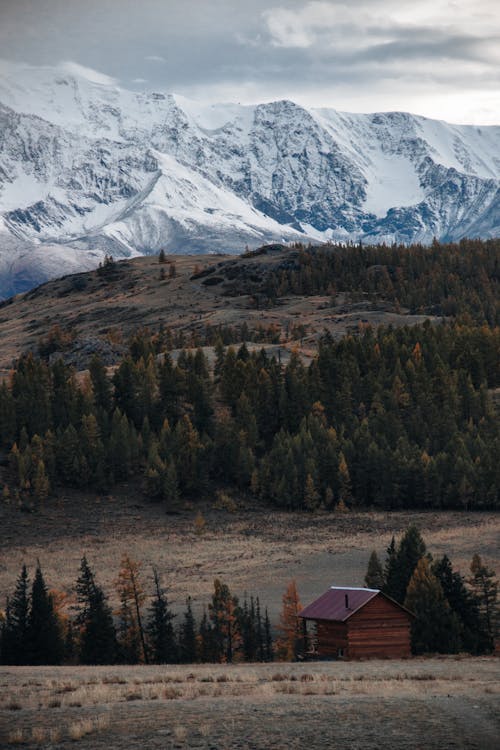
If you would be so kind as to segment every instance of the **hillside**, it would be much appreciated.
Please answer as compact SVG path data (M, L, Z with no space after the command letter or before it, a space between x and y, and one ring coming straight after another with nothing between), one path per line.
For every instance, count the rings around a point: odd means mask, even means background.
M393 303L384 299L351 301L342 293L332 301L330 294L291 294L281 297L278 304L272 304L260 290L269 277L278 275L281 269L292 268L298 263L299 251L276 246L259 255L235 258L217 255L197 256L166 256L166 264L159 264L157 256L118 261L106 275L91 271L51 281L31 291L12 298L0 305L0 368L8 370L19 355L28 350L37 351L40 342L56 324L73 335L75 339L66 345L66 358L80 369L85 368L92 353L98 351L107 364L114 364L124 352L126 339L139 329L147 327L156 332L161 327L167 328L188 346L198 343L206 344L206 328L234 328L234 343L242 342L241 327L247 325L246 339L263 345L283 343L283 357L292 346L307 355L315 351L318 336L328 331L336 338L367 323L400 325L422 322L427 316L396 309ZM172 265L176 275L170 279Z

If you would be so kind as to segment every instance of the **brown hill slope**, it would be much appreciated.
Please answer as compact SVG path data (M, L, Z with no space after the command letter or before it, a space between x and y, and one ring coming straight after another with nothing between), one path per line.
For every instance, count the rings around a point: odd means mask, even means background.
M38 351L39 343L57 326L70 333L69 358L79 369L84 368L89 355L96 349L110 365L124 352L123 341L142 326L156 331L162 326L177 334L184 332L188 344L193 333L199 333L201 344L207 326L226 326L238 328L245 324L250 328L249 340L254 329L277 327L272 338L286 349L297 347L306 355L314 351L317 339L328 329L335 338L365 323L390 323L396 325L421 322L425 316L407 314L404 310L394 311L388 304L363 302L351 303L340 293L332 304L330 296L282 296L273 306L261 292L267 278L296 262L297 251L274 246L263 252L240 257L215 255L203 256L167 256L165 264L160 264L157 257L143 257L112 264L104 269L64 277L47 283L33 290L10 299L0 305L0 369L8 369L19 355L26 350Z

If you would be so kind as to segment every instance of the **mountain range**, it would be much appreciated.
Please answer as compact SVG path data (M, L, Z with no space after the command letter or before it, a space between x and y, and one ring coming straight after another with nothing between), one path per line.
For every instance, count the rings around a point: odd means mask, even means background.
M0 66L0 296L7 297L52 277L97 266L106 253L116 258L155 253L162 248L171 253L241 252L246 246L255 247L269 241L339 241L405 243L458 240L466 236L493 237L500 235L500 126L454 125L402 112L350 114L330 109L306 108L288 100L251 105L229 104L200 104L174 94L126 90L104 76L94 76L72 62L53 67L36 67L4 62Z

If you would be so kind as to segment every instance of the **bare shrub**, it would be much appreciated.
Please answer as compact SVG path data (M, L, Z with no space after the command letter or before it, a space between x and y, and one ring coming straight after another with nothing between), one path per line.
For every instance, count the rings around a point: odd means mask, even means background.
M46 730L42 727L32 727L31 734L31 741L37 743L44 743L46 736Z
M271 680L275 682L279 682L286 681L288 679L286 675L282 673L275 673L275 674L271 676Z
M80 740L86 735L91 733L94 729L94 722L90 719L84 719L70 725L68 729L68 734L70 738L74 741Z
M8 743L14 745L23 744L24 740L23 733L22 729L18 728L10 731L8 735L8 740L7 738Z
M180 741L185 741L185 740L187 736L187 731L185 727L180 725L175 727L174 728L174 734L177 740Z

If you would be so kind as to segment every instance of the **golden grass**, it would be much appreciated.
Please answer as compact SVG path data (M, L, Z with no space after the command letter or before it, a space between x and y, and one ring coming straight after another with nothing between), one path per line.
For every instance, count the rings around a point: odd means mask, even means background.
M296 577L301 600L304 604L321 594L327 585L362 585L370 551L375 548L382 557L393 533L398 537L411 522L418 524L431 552L436 555L446 553L465 576L473 554L479 551L486 563L498 571L500 567L500 519L499 514L382 512L294 514L272 512L232 513L204 509L205 529L201 537L194 530L195 511L174 517L166 515L162 506L141 501L124 490L124 494L111 500L75 495L57 511L57 537L52 511L43 510L34 530L17 526L11 531L4 565L0 571L0 602L12 591L23 561L32 567L40 558L46 581L53 587L70 593L77 578L81 556L85 554L114 606L118 604L113 584L123 551L142 561L145 574L155 565L169 594L169 600L176 611L184 610L186 595L192 595L197 616L211 596L214 578L221 578L241 597L245 591L260 596L261 603L267 605L273 623L279 615L282 594L288 582ZM40 539L40 528L47 524L47 540ZM82 507L87 509L82 519Z
M77 742L94 733L116 731L116 722L133 721L136 711L129 715L126 705L136 701L144 717L158 705L161 713L167 706L203 703L204 709L196 730L202 739L210 737L215 728L210 718L229 703L240 702L243 713L248 705L277 704L284 700L307 700L312 697L334 701L365 699L393 701L408 700L426 701L431 694L435 698L451 696L467 700L497 700L500 694L499 663L495 658L458 656L394 661L284 663L243 665L139 666L91 667L59 667L11 668L1 676L0 707L0 746L22 744L42 746L46 743ZM178 721L171 724L169 731L180 745L189 741L190 727ZM14 701L21 709L13 712L8 708ZM10 731L3 736L1 727L8 724ZM61 704L47 711L57 700Z

